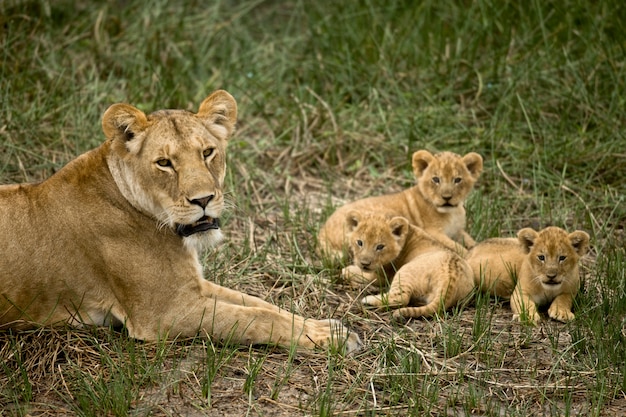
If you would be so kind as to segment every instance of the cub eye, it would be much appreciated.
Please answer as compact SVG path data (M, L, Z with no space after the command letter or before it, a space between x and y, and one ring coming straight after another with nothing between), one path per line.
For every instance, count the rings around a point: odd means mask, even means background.
M565 261L567 257L562 255L560 256L559 257L559 262L561 262Z
M203 151L203 157L206 158L210 157L214 152L214 148L208 148Z
M543 262L544 260L545 262L545 256L543 255L538 255L537 257L539 261Z
M376 251L380 252L381 251L384 249L385 245L381 244L380 244L376 246Z
M434 177L433 176L432 181L435 184L439 184L440 182L440 178L438 177Z
M454 178L454 183L457 184L461 183L462 182L462 178L458 177Z
M156 161L156 164L162 167L170 167L172 164L170 160L165 158L164 158Z
M356 243L359 247L362 247L363 245L363 241L361 240L357 240Z

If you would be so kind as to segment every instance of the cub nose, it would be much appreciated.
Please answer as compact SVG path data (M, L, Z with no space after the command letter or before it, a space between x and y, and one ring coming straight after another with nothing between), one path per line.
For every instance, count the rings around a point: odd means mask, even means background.
M209 202L214 198L213 194L207 196L190 200L190 203L196 205L200 206L201 208L205 209Z
M547 274L546 272L546 276L549 280L553 280L557 277L557 273L555 272L548 272Z
M371 265L371 261L362 261L360 262L363 269L365 269Z

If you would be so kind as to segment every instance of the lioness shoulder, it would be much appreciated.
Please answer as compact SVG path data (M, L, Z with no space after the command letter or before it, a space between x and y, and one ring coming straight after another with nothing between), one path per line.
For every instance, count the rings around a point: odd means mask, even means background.
M434 155L425 149L414 153L412 157L413 172L417 181L416 185L402 192L371 197L349 203L337 209L327 220L320 230L318 236L320 252L333 257L341 257L347 247L346 236L348 232L344 219L350 210L365 210L372 211L392 217L399 216L406 218L412 224L422 228L450 248L456 248L460 244L470 247L476 243L465 230L466 218L464 203L483 170L483 159L479 154L471 152L463 156L450 152L442 152Z

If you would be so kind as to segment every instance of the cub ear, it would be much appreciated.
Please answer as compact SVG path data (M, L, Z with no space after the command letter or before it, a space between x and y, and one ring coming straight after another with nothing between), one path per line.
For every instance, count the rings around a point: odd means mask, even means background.
M148 123L145 113L136 108L128 104L120 103L110 106L105 112L102 119L102 128L105 135L109 140L113 141L118 140L125 144L127 150L136 154L141 147L142 140L136 137L147 127Z
M533 245L535 240L538 236L538 233L534 230L530 228L524 228L519 231L517 235L520 243L523 246L526 253L529 253L531 248Z
M583 231L577 230L567 235L573 247L577 253L581 257L586 254L589 246L590 238L589 234Z
M229 138L234 130L237 118L237 105L233 96L224 90L217 90L207 97L200 105L197 116L204 120L219 138L225 140Z
M425 170L435 157L427 150L420 150L415 152L412 156L412 164L414 176L417 178L421 176Z
M346 218L346 222L349 232L354 231L357 227L361 220L361 213L356 210L352 210L347 213Z
M482 172L483 168L483 160L482 156L474 152L470 152L462 157L463 162L467 168L474 179L478 179L478 178Z
M394 217L388 220L388 223L392 234L396 240L402 244L406 238L407 234L408 234L409 224L408 220L406 218L397 216L399 217Z

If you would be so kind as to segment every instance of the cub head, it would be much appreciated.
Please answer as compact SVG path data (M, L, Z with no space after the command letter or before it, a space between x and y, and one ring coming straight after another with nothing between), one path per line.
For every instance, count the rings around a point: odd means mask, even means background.
M225 176L225 154L227 142L234 129L237 115L237 106L233 97L225 91L219 90L207 97L200 105L197 113L180 110L161 110L147 115L138 109L127 104L116 104L109 107L103 115L102 126L110 146L107 163L117 186L126 199L141 212L156 219L164 227L169 227L191 244L214 244L222 240L218 220L224 206L223 183Z
M396 217L390 218L373 213L367 213L353 210L348 213L346 218L349 242L349 248L353 258L353 264L364 271L373 271L391 262L397 258L404 246L409 228L409 221L402 217Z
M578 280L578 261L587 252L590 238L585 231L575 231L569 234L559 227L548 227L539 232L529 228L522 229L518 233L518 239L528 254L529 260L533 273L532 279L540 283L545 289L558 289L561 284L572 280Z
M481 174L483 167L483 159L479 154L472 152L462 157L452 152L443 152L434 155L424 149L414 153L412 159L413 172L417 180L419 189L424 197L435 207L438 212L445 213L463 204Z

